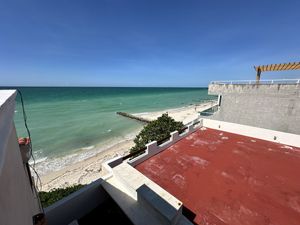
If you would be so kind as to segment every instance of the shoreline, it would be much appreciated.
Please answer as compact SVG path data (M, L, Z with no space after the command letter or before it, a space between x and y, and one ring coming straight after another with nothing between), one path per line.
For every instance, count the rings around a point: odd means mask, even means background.
M209 101L197 104L192 104L190 105L177 108L173 108L154 112L150 112L136 113L132 114L135 116L138 116L144 119L150 120L154 120L156 119L164 113L168 113L169 117L170 116L177 121L180 121L184 123L184 125L185 125L194 120L198 118L199 114L199 112L205 110L206 107L210 106L216 102L216 101L207 100Z
M42 185L41 191L49 191L55 188L62 188L77 184L88 184L100 178L104 175L104 171L102 169L102 163L110 159L118 156L125 155L129 153L129 149L134 145L133 139L129 140L126 140L122 142L116 144L110 147L104 151L100 152L93 156L73 164L65 166L65 167L57 171L50 172L40 177Z
M98 144L92 151L82 147L79 154L72 154L61 158L53 159L52 166L56 170L49 172L41 173L40 177L42 185L41 191L49 191L55 188L63 188L71 185L80 184L88 184L102 177L104 174L102 170L102 163L114 157L128 154L130 149L134 144L133 140L142 128L131 133L129 137L120 140L107 147L101 147ZM186 124L197 118L199 114L198 112L202 110L206 107L212 104L212 101L202 103L189 105L187 106L176 108L153 112L137 113L132 115L138 115L138 116L149 120L153 120L160 116L164 113L168 113L173 118ZM39 174L46 166L49 170L49 165L44 162L36 164L36 168ZM67 162L62 165L54 160ZM74 157L78 157L74 160L70 160Z
M125 136L120 137L116 138L116 137L106 140L108 141L98 143L93 145L80 148L74 150L68 154L63 155L55 157L47 157L39 158L35 160L35 168L41 177L47 175L48 173L52 173L63 169L73 164L81 162L97 155L101 153L111 149L114 147L127 141L133 141L136 135L142 128L142 127L134 130L129 133ZM33 165L33 161L31 161L29 165Z

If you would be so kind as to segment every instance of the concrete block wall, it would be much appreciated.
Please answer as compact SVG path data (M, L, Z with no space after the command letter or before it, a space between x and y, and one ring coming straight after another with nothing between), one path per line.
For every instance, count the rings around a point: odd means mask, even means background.
M261 85L249 84L209 84L209 94L217 95L221 95L222 97L221 105L218 112L209 118L213 119L258 127L296 134L300 134L300 84L265 84Z

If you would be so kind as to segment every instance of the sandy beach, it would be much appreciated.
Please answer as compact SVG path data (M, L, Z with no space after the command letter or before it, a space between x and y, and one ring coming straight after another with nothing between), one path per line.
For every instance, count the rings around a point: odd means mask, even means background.
M180 108L170 109L165 110L156 112L146 113L142 113L134 114L134 115L150 120L154 120L160 116L164 113L166 113L177 121L180 121L186 124L198 118L199 114L199 112L203 111L210 107L217 102L213 101L210 101L208 102L199 104L195 104Z
M98 179L104 175L101 164L106 161L117 156L124 155L128 154L130 148L134 145L133 138L130 138L113 145L106 149L88 158L70 165L68 165L58 171L50 172L40 176L42 185L41 183L40 191L48 191L55 188L59 188L77 184L87 184ZM186 124L192 121L198 117L200 111L205 110L213 104L212 102L208 102L200 104L194 105L190 105L185 107L155 112L140 113L135 115L151 120L155 119L164 113L167 113L177 121L181 121ZM136 134L140 131L137 129Z

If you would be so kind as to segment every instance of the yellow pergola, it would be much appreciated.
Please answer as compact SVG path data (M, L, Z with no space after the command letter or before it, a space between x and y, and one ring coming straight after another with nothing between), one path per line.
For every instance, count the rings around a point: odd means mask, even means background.
M300 62L295 62L291 63L287 63L273 64L266 65L254 66L254 70L255 69L257 73L256 78L257 82L259 82L260 78L261 72L272 71L292 70L295 70L300 69Z

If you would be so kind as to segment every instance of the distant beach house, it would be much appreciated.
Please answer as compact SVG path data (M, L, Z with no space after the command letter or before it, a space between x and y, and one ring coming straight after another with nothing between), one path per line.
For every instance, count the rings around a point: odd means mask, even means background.
M254 67L257 73L256 80L226 81L213 81L209 86L209 94L214 94L219 96L219 111L210 118L217 120L242 124L296 134L300 134L300 103L299 99L300 93L300 79L282 79L264 80L260 79L262 72L271 71L296 70L300 70L300 62L293 62L295 63L290 63L263 65Z

